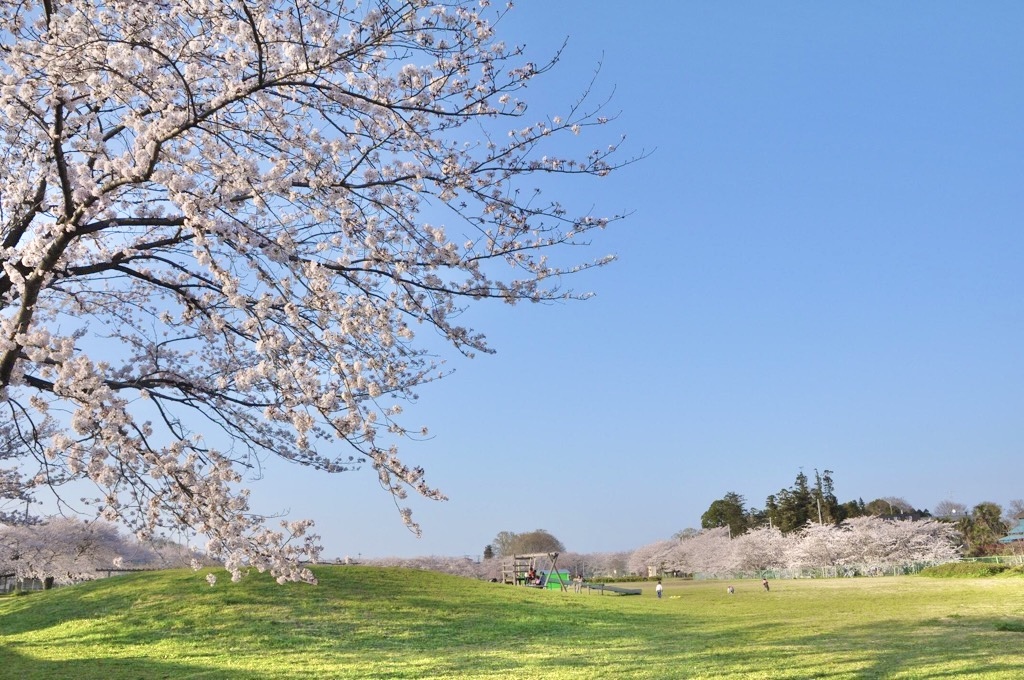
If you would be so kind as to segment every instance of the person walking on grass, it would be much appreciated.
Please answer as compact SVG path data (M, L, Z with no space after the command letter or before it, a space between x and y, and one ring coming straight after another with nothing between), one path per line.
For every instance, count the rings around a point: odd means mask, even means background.
M661 580L662 579L658 579L657 584L655 589L657 598L661 600L663 593L663 586Z

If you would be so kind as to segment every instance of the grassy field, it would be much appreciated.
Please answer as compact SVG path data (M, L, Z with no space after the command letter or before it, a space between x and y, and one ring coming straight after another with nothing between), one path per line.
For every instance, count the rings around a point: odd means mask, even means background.
M317 568L320 586L278 585L256 574L235 585L222 580L212 589L199 575L187 571L135 574L27 596L0 596L0 677L89 679L156 678L794 678L1024 678L1024 578L940 579L917 577L775 581L767 594L756 581L734 581L735 595L726 594L727 582L666 582L665 599L657 600L649 583L640 597L542 591L474 581L434 573L348 566Z

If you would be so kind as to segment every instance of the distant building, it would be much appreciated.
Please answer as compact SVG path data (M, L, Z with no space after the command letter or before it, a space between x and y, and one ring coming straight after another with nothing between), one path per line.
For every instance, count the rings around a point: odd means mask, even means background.
M1008 544L1020 541L1024 541L1024 512L1018 514L1013 518L1017 520L1016 526L1011 529L1007 535L999 540L1000 543Z

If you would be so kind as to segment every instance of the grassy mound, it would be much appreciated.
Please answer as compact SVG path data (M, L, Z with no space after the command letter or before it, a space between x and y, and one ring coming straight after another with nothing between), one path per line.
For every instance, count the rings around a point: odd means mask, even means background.
M279 585L256 573L239 583L220 582L211 589L200 574L185 571L133 574L22 597L0 597L0 676L23 679L230 678L572 678L880 678L941 677L1012 678L1024 676L1024 662L1007 633L1017 632L1024 608L1024 594L1016 580L891 578L775 581L766 593L758 581L702 582L667 580L664 599L655 599L652 584L643 584L644 595L628 597L519 588L418 571L339 566L317 568L320 586Z

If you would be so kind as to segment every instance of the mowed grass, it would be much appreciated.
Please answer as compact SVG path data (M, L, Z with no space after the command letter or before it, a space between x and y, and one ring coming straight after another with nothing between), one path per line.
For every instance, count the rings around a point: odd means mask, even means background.
M152 678L955 678L1024 678L1024 578L938 579L918 577L775 581L767 594L757 581L711 582L666 581L665 598L657 600L649 583L641 596L560 593L492 584L427 572L349 566L316 568L320 586L279 585L256 573L239 583L220 582L211 589L199 573L176 571L130 575L32 595L0 597L0 677L89 679Z

